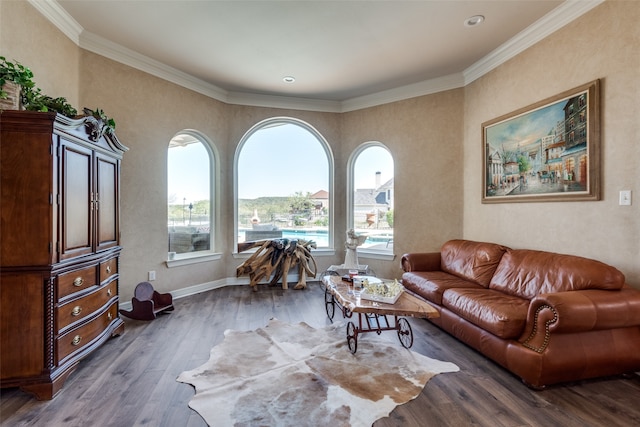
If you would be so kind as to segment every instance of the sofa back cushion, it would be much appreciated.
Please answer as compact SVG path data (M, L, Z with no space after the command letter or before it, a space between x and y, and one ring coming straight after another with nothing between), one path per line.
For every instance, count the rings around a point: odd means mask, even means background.
M477 242L466 240L452 240L445 243L441 249L441 269L444 271L475 283L484 287L488 287L492 277L501 259L507 248L498 244L483 242Z
M615 268L599 261L576 256L549 252L530 250L513 250L509 249L503 256L490 283L490 288L518 297L530 299L539 294L589 289L618 290L625 284L625 275Z

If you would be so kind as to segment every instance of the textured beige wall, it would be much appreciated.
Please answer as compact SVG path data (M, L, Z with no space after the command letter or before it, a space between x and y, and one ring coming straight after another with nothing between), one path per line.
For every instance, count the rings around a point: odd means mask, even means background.
M113 116L117 123L117 136L131 150L125 154L122 167L121 222L123 251L121 261L121 292L125 302L132 294L136 284L147 279L147 271L155 270L158 277L153 286L160 291L169 291L235 276L235 268L243 261L232 257L234 240L233 197L233 163L236 147L247 131L264 119L275 117L294 117L310 124L323 135L331 146L338 143L339 116L334 114L227 105L91 53L82 51L81 93L83 105L101 108ZM184 129L196 130L212 141L217 150L219 167L216 176L218 191L217 216L218 230L215 241L215 251L223 254L221 260L170 268L165 265L167 247L166 168L168 143L172 136ZM335 257L318 257L321 270L336 262ZM300 164L280 166L297 168L303 173L313 173L305 169L303 152ZM265 173L277 173L273 165L265 165Z
M401 274L400 259L403 253L421 251L437 251L445 240L462 237L462 180L463 100L463 89L458 89L420 97L344 114L342 136L342 143L336 148L341 154L341 163L336 167L345 173L349 156L360 144L370 141L379 141L388 147L394 158L394 251L396 258L392 261L382 261L363 258L361 262L371 265L380 277L397 277Z
M54 98L65 97L73 107L78 108L79 92L78 82L79 76L79 55L80 51L75 44L62 33L57 28L25 1L4 1L0 2L0 56L4 56L7 60L20 63L30 68L33 73L36 86L42 89L42 93Z
M515 248L534 248L591 257L616 266L624 272L632 285L640 288L640 148L640 25L640 3L633 1L608 1L588 13L465 88L464 175L464 237L469 239L495 241ZM594 202L516 203L481 205L482 152L481 123L596 79L601 79L601 176L602 200ZM619 190L633 190L633 206L618 206Z
M188 129L197 130L214 144L220 158L217 179L219 186L220 206L224 206L232 193L230 186L230 165L226 160L229 156L230 148L227 143L227 113L224 104L171 83L86 51L82 51L80 84L82 105L103 110L116 121L116 132L119 138L130 150L124 155L121 174L121 242L123 249L121 260L121 291L124 302L130 298L137 283L147 280L147 271L155 270L157 278L153 286L161 292L174 290L227 277L226 263L230 261L226 250L222 260L172 268L167 268L164 261L167 256L167 150L170 139L180 131ZM223 226L215 237L215 248L226 248L228 227Z
M136 283L145 280L148 270L157 270L156 288L164 292L234 276L239 260L233 258L233 157L241 137L255 124L269 117L293 117L306 121L327 139L335 158L336 256L317 258L322 268L343 260L346 165L350 154L360 143L375 140L386 144L395 158L395 180L396 212L395 261L365 260L382 276L399 275L399 256L408 251L436 250L446 239L461 237L494 241L512 246L546 249L592 257L608 262L623 270L632 284L640 285L639 247L638 186L640 94L639 30L635 23L640 19L640 9L635 2L607 2L465 88L343 114L320 113L227 105L80 49L24 2L4 2L0 2L0 53L32 67L42 88L56 96L65 96L77 107L101 108L117 121L117 135L131 150L125 154L122 172L122 301L129 301ZM505 204L481 205L481 123L544 98L595 79L602 78L602 173L603 201L594 202ZM168 140L182 129L197 129L215 144L219 157L219 232L216 237L216 247L222 254L222 260L168 269L163 262L166 256L166 157ZM632 207L618 207L618 190L633 189L635 201ZM18 22L34 23L28 27Z

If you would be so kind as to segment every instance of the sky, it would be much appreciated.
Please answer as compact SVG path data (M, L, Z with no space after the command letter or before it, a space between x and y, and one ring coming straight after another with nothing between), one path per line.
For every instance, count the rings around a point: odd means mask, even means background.
M299 192L312 194L321 190L329 190L329 176L327 155L315 136L303 127L291 124L261 128L253 133L244 143L238 162L239 177L238 188L239 199L252 199L263 196L276 196L287 197ZM172 148L168 162L168 170L171 177L168 188L169 200L180 204L185 197L187 202L208 199L209 189L203 185L207 180L208 155L202 144L191 144L185 147ZM375 171L381 171L381 185L393 177L393 161L390 154L384 148L375 147L365 150L360 154L356 163L354 176L356 188L375 188Z
M507 120L491 126L487 128L487 141L491 147L492 152L497 150L502 152L503 148L508 151L515 151L519 145L522 146L535 142L542 137L548 135L550 131L554 129L557 123L564 120L564 109L567 99L552 104Z
M326 153L315 137L308 131L300 126L288 124L284 125L262 128L251 135L244 144L238 160L238 197L242 199L252 199L262 196L290 196L297 192L309 192L314 193L320 190L327 190L328 176L328 166Z
M168 180L168 198L169 204L182 203L185 198L187 204L200 200L208 200L210 195L209 186L209 157L207 152L203 145L195 143L182 147L171 148L168 158L168 176L172 178Z

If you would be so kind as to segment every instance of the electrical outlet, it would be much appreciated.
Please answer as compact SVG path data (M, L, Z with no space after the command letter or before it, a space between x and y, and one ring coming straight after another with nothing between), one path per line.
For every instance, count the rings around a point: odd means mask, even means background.
M631 205L631 190L621 190L619 194L619 205L623 205L627 206Z
M148 279L149 281L153 281L156 280L156 272L154 271L149 271L148 274Z

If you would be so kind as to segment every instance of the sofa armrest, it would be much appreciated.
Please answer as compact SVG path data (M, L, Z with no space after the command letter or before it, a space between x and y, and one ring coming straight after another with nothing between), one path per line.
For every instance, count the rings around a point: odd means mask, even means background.
M532 300L529 308L525 330L519 341L525 346L539 352L544 351L554 333L567 333L640 326L640 291L625 285L621 290L588 290L572 291L544 294L539 295Z
M433 252L431 253L408 253L403 255L401 261L401 266L405 272L424 271L441 271L441 252Z

